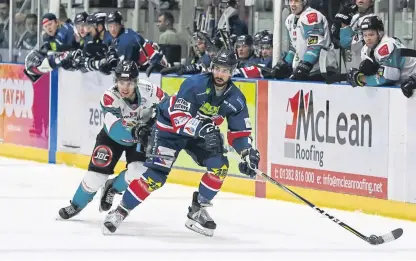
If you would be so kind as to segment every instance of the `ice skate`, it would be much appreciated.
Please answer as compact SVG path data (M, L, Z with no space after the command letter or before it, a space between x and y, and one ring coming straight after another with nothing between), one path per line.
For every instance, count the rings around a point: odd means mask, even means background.
M117 192L112 186L113 182L114 184L114 179L111 179L107 180L103 188L102 189L100 201L99 211L102 212L110 210L112 206L115 194L117 194L121 195L121 193Z
M109 212L104 221L102 231L104 235L114 233L120 225L122 222L127 216L129 212L129 211L124 208L120 205L116 208L116 209Z
M216 224L210 216L206 208L213 205L209 203L200 203L198 200L198 192L194 192L193 195L192 206L188 207L189 211L187 215L188 219L185 225L187 228L203 235L212 237L216 228Z
M66 207L60 209L59 212L59 217L56 219L62 219L66 220L71 218L77 215L82 209L77 207L78 206L73 205L71 201L70 200L70 205Z

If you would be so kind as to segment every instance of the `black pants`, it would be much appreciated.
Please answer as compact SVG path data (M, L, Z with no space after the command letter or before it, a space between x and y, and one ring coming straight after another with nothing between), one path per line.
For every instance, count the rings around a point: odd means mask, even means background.
M136 151L137 143L132 146L125 146L120 144L116 142L108 136L108 135L103 128L97 136L96 142L90 161L88 169L90 171L94 171L100 173L109 175L114 174L114 169L121 156L124 151L126 158L128 164L132 162L139 161L143 162L146 160L146 156L143 150L140 152Z

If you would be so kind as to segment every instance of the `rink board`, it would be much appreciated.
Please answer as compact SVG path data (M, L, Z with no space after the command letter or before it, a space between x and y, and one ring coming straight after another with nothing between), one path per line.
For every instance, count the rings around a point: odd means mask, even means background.
M414 113L416 106L414 99L404 99L399 89L383 88L351 88L340 91L346 86L331 86L331 90L318 89L330 87L322 84L300 83L260 80L262 81L244 81L238 84L248 98L250 114L253 120L255 143L261 154L260 169L275 178L318 206L335 208L412 220L416 220L416 205L404 202L416 203L416 177L411 170L416 169L416 163L413 159L416 152L416 135L407 135L416 132L416 123ZM0 155L4 156L66 165L86 169L88 165L91 151L96 133L102 126L102 115L96 113L100 95L112 78L90 73L85 80L81 74L59 71L59 78L50 81L51 96L42 93L37 97L59 97L59 103L50 101L50 131L46 138L48 143L45 149L45 134L39 136L27 135L31 116L27 115L22 125L15 125L20 122L6 114L0 105L0 140L5 138L5 128L9 121L13 124L6 129L14 132L25 130L19 135L9 135L0 146ZM309 109L297 104L299 110L288 110L286 106L302 92L302 99L307 102L306 94L313 95L314 120L316 124L315 133L318 137L327 131L327 137L336 137L336 132L332 128L337 121L341 131L345 130L342 113L348 116L348 131L352 125L350 119L352 114L371 116L372 131L371 135L372 141L371 146L359 146L355 148L340 144L338 136L334 144L318 142L309 138L303 140L289 135L282 135L285 128L290 130L292 114L305 113ZM283 175L275 175L276 167L286 166L300 172L304 170L333 175L333 179L361 179L380 185L381 190L376 190L374 194L366 194L356 189L345 189L343 194L334 192L334 187L322 186L317 182L307 184L300 179L289 179ZM222 188L223 191L300 203L297 199L268 183L258 180L249 179L235 171L236 160L232 160L233 167ZM15 97L24 97L26 102L13 104L14 113L24 111L34 98L29 94L32 88L18 69L14 75L1 73L3 68L0 64L0 78L21 77L17 83L3 82L2 88L13 90L4 93L20 93L7 101L21 101ZM192 164L190 159L183 157L179 164L180 168L172 170L168 182L198 187L203 170ZM317 166L316 162L300 160L282 153L284 145L292 142L299 144L303 148L313 148L325 153L323 166ZM183 78L164 77L170 91L176 90ZM163 85L161 77L156 75L150 81L155 84ZM114 171L118 173L125 168L125 162L121 161ZM326 111L325 104L328 100L330 110ZM294 84L289 91L277 88L286 88ZM335 99L338 90L342 99ZM368 142L367 135L361 141ZM347 165L344 158L351 161Z

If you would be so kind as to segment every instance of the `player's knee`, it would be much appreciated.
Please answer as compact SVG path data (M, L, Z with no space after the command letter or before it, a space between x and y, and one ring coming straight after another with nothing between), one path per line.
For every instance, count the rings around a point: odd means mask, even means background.
M127 184L130 184L132 180L138 179L143 176L143 174L147 169L148 168L143 165L144 163L142 162L130 162L132 163L128 164L126 173L125 174L125 180Z
M108 178L108 175L92 171L87 171L82 181L82 185L85 190L86 191L92 193L97 192L100 187L104 185Z
M229 163L228 158L222 155L216 155L218 156L211 157L207 159L205 163L207 167L208 171L213 173L213 175L218 176L222 181L227 176L229 167Z
M167 177L163 172L155 170L149 168L141 177L132 181L131 182L128 189L133 194L134 194L137 199L141 202L147 198L152 192L160 188L165 184Z

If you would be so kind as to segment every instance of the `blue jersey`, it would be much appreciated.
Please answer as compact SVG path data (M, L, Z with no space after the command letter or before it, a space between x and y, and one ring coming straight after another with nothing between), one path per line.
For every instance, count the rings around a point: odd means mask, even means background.
M251 133L251 126L245 97L241 91L230 81L223 95L217 96L213 83L213 77L211 73L204 73L192 76L186 79L181 85L177 94L172 96L164 102L160 104L156 126L160 130L175 134L184 138L198 138L198 133L204 124L203 120L209 118L218 126L226 119L228 124L228 143L239 153L246 148L251 147L249 140Z
M58 28L55 35L54 36L50 36L45 33L43 36L43 47L48 50L57 52L66 51L77 48L78 44L75 39L75 35L73 25L69 23L65 23L58 27Z
M126 60L133 61L137 63L139 61L140 53L140 46L143 46L145 42L144 38L139 34L131 29L126 28L122 28L120 31L118 36L114 38L109 34L106 34L103 43L108 46L112 45L116 48L118 56Z

